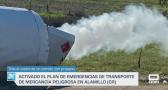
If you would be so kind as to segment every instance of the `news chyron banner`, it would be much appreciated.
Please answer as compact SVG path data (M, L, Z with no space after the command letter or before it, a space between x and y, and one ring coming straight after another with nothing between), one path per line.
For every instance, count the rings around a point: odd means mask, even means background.
M7 81L13 81L15 82L17 86L138 86L139 84L138 76L138 72L77 72L75 66L9 66L7 69Z

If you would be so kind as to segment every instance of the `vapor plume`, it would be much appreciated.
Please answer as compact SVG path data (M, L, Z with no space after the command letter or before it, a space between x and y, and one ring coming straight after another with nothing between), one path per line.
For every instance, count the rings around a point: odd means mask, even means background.
M75 35L75 43L69 54L72 58L76 59L81 58L81 57L86 55L97 51L103 49L106 51L112 51L123 50L126 52L134 52L139 48L143 47L151 43L155 43L159 45L162 50L168 52L168 21L160 12L155 9L151 9L147 8L144 6L136 6L130 5L132 6L127 6L123 11L119 12L104 13L104 14L97 16L91 16L88 18L83 18L77 21L77 24L70 24L66 23L62 25L59 29Z

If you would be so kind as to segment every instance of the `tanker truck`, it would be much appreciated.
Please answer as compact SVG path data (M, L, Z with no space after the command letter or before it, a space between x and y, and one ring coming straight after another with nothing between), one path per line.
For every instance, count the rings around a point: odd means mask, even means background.
M32 10L27 9L23 8L10 7L0 6L0 90L13 90L13 87L9 87L14 84L12 83L14 82L7 82L6 79L7 75L6 74L7 66L42 66L59 65L65 58L73 45L75 39L74 35L65 32L57 29L57 28L50 26L46 25L38 14ZM34 89L37 90L37 88Z
M60 64L65 58L73 45L75 38L73 35L57 29L57 28L50 26L46 25L38 14L32 10L29 10L24 8L20 8L10 7L0 6L0 67L1 71L6 71L6 67L9 66L28 66L41 65L53 65Z

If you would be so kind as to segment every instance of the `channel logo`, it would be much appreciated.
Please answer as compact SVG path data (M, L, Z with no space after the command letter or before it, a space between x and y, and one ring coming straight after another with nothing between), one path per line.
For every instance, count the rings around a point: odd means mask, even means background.
M159 78L160 80L159 74L149 74L148 77L149 82L147 83L152 84L159 84Z

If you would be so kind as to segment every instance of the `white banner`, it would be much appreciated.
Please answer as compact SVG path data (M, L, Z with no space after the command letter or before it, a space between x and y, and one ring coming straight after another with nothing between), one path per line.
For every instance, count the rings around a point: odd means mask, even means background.
M138 72L13 72L15 73L10 72L9 71L8 76L11 76L8 78L12 80L19 86L137 86L139 85ZM12 77L13 75L13 79Z

